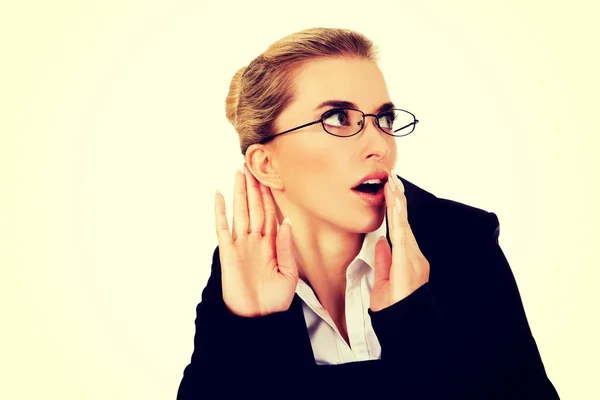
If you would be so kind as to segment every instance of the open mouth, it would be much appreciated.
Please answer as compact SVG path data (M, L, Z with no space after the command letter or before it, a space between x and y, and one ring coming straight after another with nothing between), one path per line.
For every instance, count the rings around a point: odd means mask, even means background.
M385 183L378 179L373 179L375 180L366 181L355 187L352 190L364 193L371 194L376 194L383 190Z

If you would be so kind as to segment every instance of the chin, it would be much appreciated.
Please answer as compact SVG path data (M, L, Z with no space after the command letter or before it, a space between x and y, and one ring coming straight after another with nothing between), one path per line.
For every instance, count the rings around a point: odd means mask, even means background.
M381 225L383 223L386 209L385 206L377 209L370 209L369 211L365 212L356 213L352 215L350 223L352 227L351 230L358 233L367 233L372 232L378 229Z

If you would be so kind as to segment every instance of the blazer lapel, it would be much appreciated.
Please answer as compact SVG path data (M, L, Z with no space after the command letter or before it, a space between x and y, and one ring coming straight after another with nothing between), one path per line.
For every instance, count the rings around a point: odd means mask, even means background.
M297 348L292 350L299 355L294 359L300 359L302 363L310 364L312 365L316 363L304 315L302 303L302 299L296 294L295 294L290 307L286 312L292 314L294 323L298 326L294 330L297 336L290 338L291 343L297 344Z

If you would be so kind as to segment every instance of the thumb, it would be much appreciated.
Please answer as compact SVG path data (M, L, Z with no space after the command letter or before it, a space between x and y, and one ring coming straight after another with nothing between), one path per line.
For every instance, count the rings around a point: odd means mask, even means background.
M390 273L391 267L391 262L392 258L391 251L389 244L385 236L381 236L376 244L375 249L375 255L374 259L375 269L375 285L379 282L385 282L389 280Z
M286 217L280 226L277 233L276 240L276 245L277 261L280 272L286 276L295 280L298 276L298 271L296 261L294 255L294 245L291 230L291 221Z

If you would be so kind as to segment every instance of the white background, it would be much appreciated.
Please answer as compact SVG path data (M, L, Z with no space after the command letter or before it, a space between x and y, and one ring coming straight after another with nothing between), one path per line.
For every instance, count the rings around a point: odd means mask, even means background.
M517 278L529 320L550 378L563 399L598 399L598 328L598 163L598 34L594 2L388 1L217 2L216 1L105 1L20 2L0 7L0 40L2 55L0 82L0 248L2 325L0 347L1 399L173 399L192 352L195 310L207 278L215 242L212 196L219 187L230 207L233 172L242 164L236 133L225 119L224 102L232 75L280 37L311 26L348 27L368 35L380 47L381 63L394 103L415 113L420 122L414 133L399 140L397 173L433 194L496 212L501 222L500 242Z

